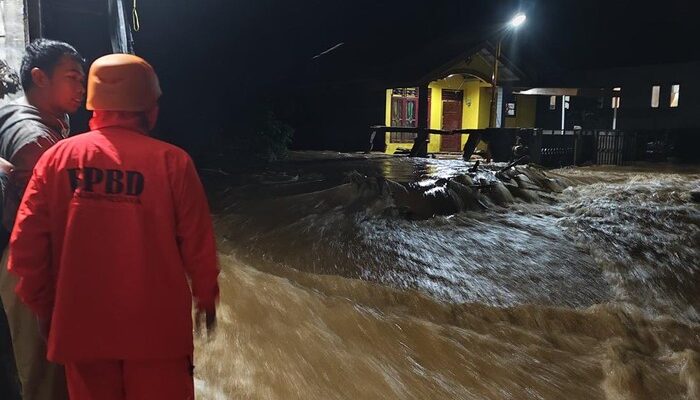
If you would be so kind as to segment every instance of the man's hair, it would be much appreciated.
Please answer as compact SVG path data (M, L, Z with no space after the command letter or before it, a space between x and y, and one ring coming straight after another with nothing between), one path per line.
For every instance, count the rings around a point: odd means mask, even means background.
M86 62L74 47L64 42L45 39L37 39L27 46L22 62L20 72L21 85L26 93L34 84L31 73L34 68L39 68L50 76L56 66L60 61L63 56L69 56L81 65Z

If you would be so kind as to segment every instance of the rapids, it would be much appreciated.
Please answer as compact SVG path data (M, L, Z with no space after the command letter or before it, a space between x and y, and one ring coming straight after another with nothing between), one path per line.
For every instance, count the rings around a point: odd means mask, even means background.
M455 160L415 160L401 158L322 159L307 155L308 159L279 164L267 170L205 180L212 196L222 269L219 326L215 337L197 339L196 382L200 399L700 399L700 206L690 194L700 189L700 169L617 168L581 168L542 172L534 168L516 167L503 188L493 171L486 169L471 177L468 164Z

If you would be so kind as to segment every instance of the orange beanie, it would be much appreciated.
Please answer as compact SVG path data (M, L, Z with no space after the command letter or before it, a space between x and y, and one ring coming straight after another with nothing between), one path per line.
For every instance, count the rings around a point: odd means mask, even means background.
M152 66L142 58L128 54L111 54L99 58L91 66L88 77L87 100L86 108L92 111L96 110L113 111L128 111L135 112L148 111L154 107L162 93L160 87L158 78Z

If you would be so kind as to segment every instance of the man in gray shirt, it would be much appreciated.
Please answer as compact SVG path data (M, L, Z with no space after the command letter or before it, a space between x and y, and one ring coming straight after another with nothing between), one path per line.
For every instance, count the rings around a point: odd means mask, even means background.
M12 168L7 180L2 213L2 228L11 233L18 207L36 162L45 151L70 133L68 114L76 112L82 105L85 95L85 85L84 60L73 47L65 43L42 39L38 39L29 45L22 62L20 76L25 95L21 98L0 108L0 157L10 163ZM67 400L64 371L57 365L49 364L46 358L46 346L39 334L38 323L29 310L15 295L16 277L8 274L5 255L0 266L0 293L10 329L19 378L22 386L22 399L27 400ZM0 343L0 351L9 347Z

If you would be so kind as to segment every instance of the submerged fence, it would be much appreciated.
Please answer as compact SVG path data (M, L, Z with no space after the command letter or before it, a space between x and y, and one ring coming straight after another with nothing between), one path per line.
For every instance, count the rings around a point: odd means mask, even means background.
M529 131L530 137L527 141L531 161L541 165L555 167L571 165L593 164L608 165L621 165L637 159L637 137L635 133L616 130L542 130L534 129Z
M490 128L486 129L445 131L429 129L428 133L445 135L468 134L470 138L464 146L464 157L470 157L476 146L474 139L489 142L490 158L498 162L506 162L517 158L515 146L521 144L520 152L528 155L531 162L548 167L597 164L602 165L623 165L636 161L665 161L700 162L700 129L627 131L598 129L580 130L557 130L506 128ZM419 128L402 128L374 126L370 140L370 151L376 138L383 143L384 131L398 132L407 135L406 143L410 143L416 136Z

